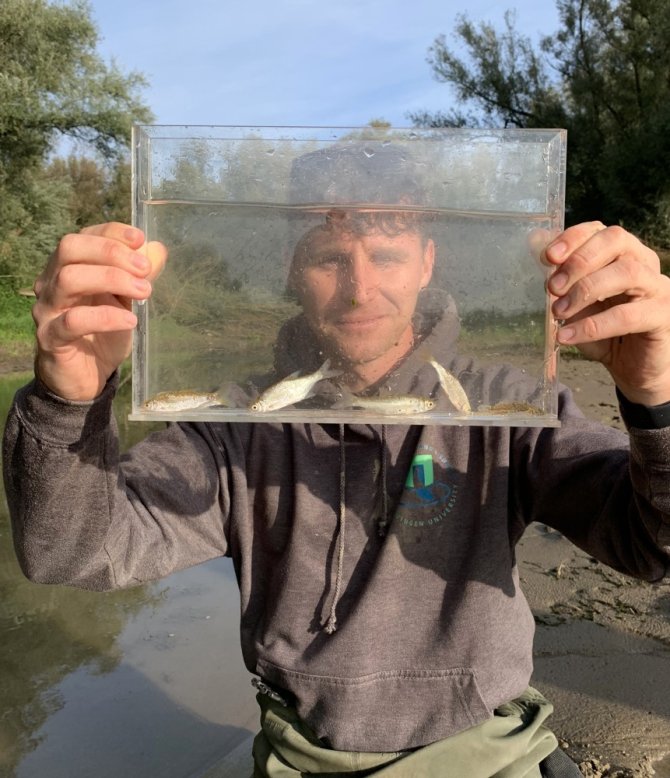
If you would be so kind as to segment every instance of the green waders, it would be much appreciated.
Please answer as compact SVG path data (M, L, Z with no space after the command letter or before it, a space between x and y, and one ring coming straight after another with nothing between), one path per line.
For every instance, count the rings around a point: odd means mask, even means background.
M542 778L538 764L558 746L556 736L542 724L553 711L553 706L536 690L529 687L522 696L496 709L493 718L453 736L412 751L389 753L345 752L325 748L309 729L301 722L293 708L284 706L262 694L257 695L261 711L261 730L254 740L254 778L294 778L298 776L361 777L370 775L391 778Z

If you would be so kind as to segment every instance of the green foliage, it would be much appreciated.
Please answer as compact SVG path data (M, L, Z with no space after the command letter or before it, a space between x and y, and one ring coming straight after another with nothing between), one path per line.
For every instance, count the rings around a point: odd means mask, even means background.
M127 146L130 132L129 117L148 120L148 111L135 96L136 90L146 84L137 72L124 76L115 65L107 66L95 52L98 35L85 3L78 0L70 5L50 3L45 0L4 0L0 6L0 61L3 67L0 82L0 159L4 167L15 166L20 169L44 157L60 133L89 143L107 158Z
M42 267L60 237L73 226L67 208L69 191L64 182L49 180L42 169L36 166L20 172L13 180L3 182L0 170L0 275L13 279L15 288L31 284L37 269Z
M44 170L44 164L62 138L68 137L81 143L112 164L122 156L128 146L132 121L150 121L150 113L137 97L138 90L144 86L144 80L138 73L122 74L115 65L105 65L96 52L98 35L87 4L78 0L71 3L52 3L45 0L3 0L0 4L0 275L14 277L18 286L30 281L55 245L59 236L76 225L78 220L72 214L68 181Z
M539 51L514 29L514 17L508 13L502 34L487 24L475 25L461 15L454 34L466 48L467 56L461 59L449 48L443 35L436 39L428 58L437 79L452 84L460 101L472 112L420 113L411 117L418 126L463 126L566 127L569 139L567 190L568 219L572 222L598 218L607 223L618 223L659 244L670 245L670 75L670 0L557 0L561 29L541 40Z
M103 164L92 158L70 155L67 159L55 158L45 171L50 181L63 183L68 190L67 212L72 223L78 229L90 225L112 221L131 222L131 175L130 164L122 158L112 166Z
M31 314L33 300L29 297L19 294L13 287L9 279L0 279L0 345L4 350L15 351L29 343L31 348L34 338L34 326Z
M478 309L465 314L461 320L462 331L459 343L462 349L475 353L481 350L487 351L496 350L503 352L510 351L522 352L526 350L537 351L544 347L545 334L544 327L545 313L541 311L508 315L496 310L486 310Z
M561 127L565 118L560 93L551 82L541 55L534 50L530 39L518 34L514 27L515 15L508 11L505 15L505 29L499 35L491 24L485 22L476 27L464 14L458 17L455 33L465 45L468 52L468 61L463 61L448 48L445 36L439 36L429 51L429 60L437 80L452 84L460 101L475 104L480 112L464 114L459 110L433 114L426 112L412 114L411 118L418 126L433 127L501 126L506 127Z

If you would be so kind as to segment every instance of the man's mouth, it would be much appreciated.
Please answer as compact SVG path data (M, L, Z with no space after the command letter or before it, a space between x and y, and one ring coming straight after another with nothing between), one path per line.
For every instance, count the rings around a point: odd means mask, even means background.
M369 329L377 327L385 317L380 314L369 314L367 315L362 315L342 317L333 320L333 324L340 330L353 331Z

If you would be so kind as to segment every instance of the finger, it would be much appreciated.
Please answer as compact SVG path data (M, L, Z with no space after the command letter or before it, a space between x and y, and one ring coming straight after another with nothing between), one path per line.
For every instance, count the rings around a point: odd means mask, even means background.
M655 296L658 286L658 275L639 262L631 254L624 254L604 267L589 274L572 284L568 291L553 303L552 310L556 317L565 319L575 315L595 302L604 303L620 296L630 301L641 298Z
M142 246L139 250L149 261L150 269L147 278L152 281L156 279L161 273L166 263L168 251L165 245L157 241L150 241Z
M144 300L151 294L151 284L147 279L136 276L124 269L108 265L101 266L82 264L67 264L60 268L53 281L42 288L39 300L57 309L66 308L78 303L85 303L88 298L97 295L111 295L132 300Z
M42 348L49 351L91 335L115 332L131 332L137 324L137 319L135 315L124 308L111 305L103 306L79 306L71 308L41 325L37 330L37 338Z
M554 263L559 264L556 260L557 253L563 252L559 267L548 281L548 289L557 296L565 295L573 285L589 274L623 257L631 258L658 274L660 270L660 262L657 255L631 234L616 225L594 231L582 244L573 245L586 235L582 229L575 232L569 242L559 238L559 242L548 247L546 253L548 257L554 257ZM563 235L564 239L569 231L565 231ZM561 244L563 248L557 249Z
M149 261L148 279L153 280L159 276L163 269L167 258L167 248L157 241L144 242L144 232L136 228L117 222L103 224L87 227L81 230L80 234L84 234L116 240L134 249ZM140 262L138 266L142 269L146 266Z
M110 222L102 224L88 226L83 228L79 233L85 235L90 235L112 239L120 242L131 248L136 249L140 248L144 242L144 233L138 228L119 222Z
M606 228L600 221L593 221L571 226L555 237L553 241L546 246L543 252L544 259L548 265L560 265L576 250L594 236Z
M63 237L44 270L36 280L34 290L38 299L44 290L59 283L61 270L66 266L82 264L110 266L119 268L139 277L147 276L151 269L151 264L145 256L133 250L116 240L92 235L78 234L71 234Z
M537 228L530 231L527 238L528 249L535 260L543 269L550 266L545 257L545 250L551 240L556 239L557 235L556 230L550 230L543 228Z
M118 222L112 222L104 224L89 226L81 230L80 234L92 235L116 240L134 249L149 260L149 268L148 277L152 280L162 273L167 257L167 249L163 244L156 241L145 242L143 232L137 228Z
M566 321L563 327L558 330L557 337L560 344L586 344L621 337L627 335L644 333L650 335L667 327L667 301L659 300L627 301L604 309L600 306L591 306L579 315Z
M577 282L589 274L611 262L617 255L617 250L612 244L612 232L608 242L598 238L608 229L598 223L591 223L587 225L580 225L564 232L557 242L548 247L545 253L549 262L560 265L548 280L548 289L557 296L563 295Z

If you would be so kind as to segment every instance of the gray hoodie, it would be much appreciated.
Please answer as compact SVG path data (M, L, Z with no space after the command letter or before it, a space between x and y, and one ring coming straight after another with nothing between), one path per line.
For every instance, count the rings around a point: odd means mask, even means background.
M93 403L70 403L53 396L37 381L18 392L6 426L4 449L5 479L17 553L23 569L32 580L100 590L142 583L223 554L233 558L241 593L241 640L246 667L293 700L301 717L326 744L341 750L396 751L422 746L479 723L527 687L532 671L533 618L520 587L514 547L529 523L537 520L556 528L589 553L618 570L653 582L665 576L670 558L670 429L630 429L629 436L585 420L566 389L560 394L561 429L490 427L176 423L148 437L120 458L111 411L115 382ZM418 340L455 373L475 402L488 402L504 384L506 396L525 380L517 371L484 369L455 354L456 318L448 305L441 315L428 305L416 321ZM383 381L392 392L436 391L435 372L420 363L418 349ZM278 348L277 363L280 373L291 372L291 349ZM303 332L298 320L285 335Z

